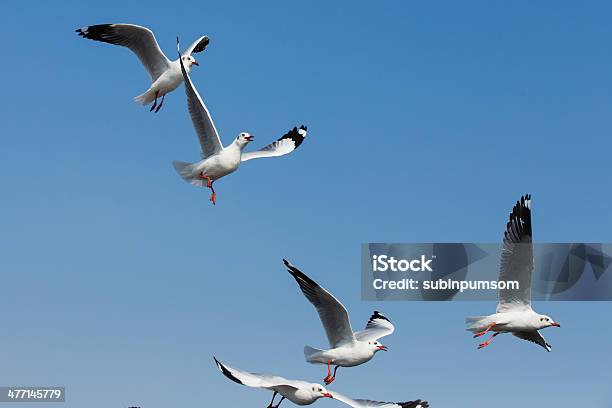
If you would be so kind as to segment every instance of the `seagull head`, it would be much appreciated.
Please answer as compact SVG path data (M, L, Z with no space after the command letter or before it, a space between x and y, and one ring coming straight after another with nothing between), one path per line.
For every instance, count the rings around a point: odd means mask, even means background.
M237 136L236 141L236 143L241 147L242 147L246 146L249 142L253 141L254 137L254 136L246 132L242 132Z
M327 391L324 386L323 386L319 384L311 384L310 392L315 399L324 398L333 398L332 394Z
M195 59L193 56L189 55L187 56L182 56L183 64L184 64L186 69L189 70L193 64L194 65L199 66L199 64Z
M388 351L388 348L377 341L368 341L368 345L372 348L374 352L383 351Z
M539 318L539 323L541 326L541 328L552 327L561 327L559 323L554 321L553 319L548 316L544 315L540 315Z

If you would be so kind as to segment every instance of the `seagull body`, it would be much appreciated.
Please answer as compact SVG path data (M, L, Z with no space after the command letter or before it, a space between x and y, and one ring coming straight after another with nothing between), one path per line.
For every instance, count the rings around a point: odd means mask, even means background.
M544 328L561 326L548 316L536 313L531 306L531 284L533 265L533 253L531 211L531 195L525 195L515 205L510 215L504 235L499 281L516 281L519 285L518 289L504 289L499 291L499 303L495 314L487 316L470 317L465 320L468 325L467 330L473 332L475 337L480 337L491 331L493 336L479 345L479 349L488 346L495 337L501 333L511 333L518 338L529 341L539 345L550 352L551 348L539 331Z
M242 162L257 158L282 156L291 152L301 145L307 133L307 129L304 125L299 128L295 127L276 141L259 150L251 152L243 152L244 148L253 140L254 136L246 132L241 132L229 146L225 147L221 144L220 138L208 109L194 86L183 63L181 58L179 62L185 84L189 112L201 146L201 161L193 163L174 161L173 164L178 174L186 181L195 186L210 188L212 192L211 201L216 204L216 193L213 187L213 182L237 170Z
M171 61L164 55L159 46L152 31L145 27L131 24L103 24L79 28L75 31L82 37L94 40L127 47L134 52L150 75L152 84L148 90L135 98L136 102L146 105L153 102L151 111L158 112L162 105L166 94L176 89L184 81L179 60L184 61L186 70L190 71L192 65L199 65L192 55L194 53L202 52L210 42L207 36L199 37L177 60ZM156 100L162 98L159 106Z
M336 298L306 275L287 261L283 260L285 265L298 284L303 293L316 309L326 332L330 346L328 350L317 349L309 346L304 347L305 358L308 362L316 364L326 364L328 368L328 373L324 380L327 385L334 381L338 367L351 367L363 364L371 360L378 351L387 351L387 347L380 344L377 340L394 332L394 326L388 319L377 311L372 314L364 330L356 332L352 331L346 308ZM331 364L336 366L332 376L331 369Z
M229 366L220 362L215 358L215 362L220 371L228 378L237 383L245 386L273 391L273 396L268 408L277 408L285 398L298 405L309 405L321 398L330 398L338 400L354 408L425 408L429 407L428 402L419 400L413 401L396 403L382 402L368 400L352 399L336 392L331 392L325 389L323 385L297 380L291 380L278 376L251 373L238 369ZM273 405L275 397L278 393L282 396L281 400L275 405Z

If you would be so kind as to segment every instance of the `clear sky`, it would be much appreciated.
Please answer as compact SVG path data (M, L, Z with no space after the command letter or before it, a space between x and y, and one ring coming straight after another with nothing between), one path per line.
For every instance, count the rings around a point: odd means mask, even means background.
M536 303L535 308L561 322L563 328L543 332L553 347L552 353L505 335L481 352L463 325L466 315L493 313L496 302L431 303L417 302L376 303L360 301L360 244L364 242L499 242L509 209L522 193L533 193L534 240L542 242L612 242L611 192L612 28L610 3L498 1L380 2L132 2L111 0L102 2L10 2L3 5L0 176L2 188L0 234L2 330L0 336L0 385L64 385L70 407L266 407L270 395L231 383L214 368L212 356L244 369L321 382L325 368L304 363L302 345L326 346L325 336L315 313L280 262L284 256L338 296L350 310L354 327L361 327L375 308L384 312L397 326L396 334L384 340L391 350L361 367L342 370L331 388L351 396L385 400L428 399L433 407L609 407L612 402L609 380L612 303ZM212 41L191 76L208 105L225 144L242 130L256 134L255 147L268 143L301 122L309 126L309 138L297 152L285 158L247 162L238 172L217 183L218 206L208 203L209 191L187 185L173 171L171 160L197 160L199 147L187 113L183 87L170 95L157 116L131 101L148 87L148 76L128 50L79 38L74 28L106 22L133 22L153 28L161 47L172 57L177 34L185 45L205 33ZM339 406L337 401L319 401L321 407Z

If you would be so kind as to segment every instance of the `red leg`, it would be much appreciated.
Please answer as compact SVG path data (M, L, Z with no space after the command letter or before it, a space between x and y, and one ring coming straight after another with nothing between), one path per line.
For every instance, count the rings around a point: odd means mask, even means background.
M212 185L212 182L210 182L210 188L212 192L211 196L210 201L212 201L213 205L216 205L216 193Z
M328 370L328 374L327 375L324 379L324 381L327 385L331 377L331 365L332 361L330 360L329 359L327 366Z
M333 377L332 375L330 379L329 377L328 380L324 382L327 385L331 384L335 379L337 370L339 367L340 366L336 366L334 369Z
M216 205L216 193L213 187L213 184L214 180L213 180L208 176L203 175L205 174L200 174L199 178L203 180L207 180L207 187L211 189L212 193L210 199L213 203L213 205Z
M158 94L159 96L159 91L156 91L155 95L155 99L154 103L150 109L150 111L152 111L156 108L157 104Z
M156 107L155 113L157 113L161 108L163 104L165 97L165 93L162 97L161 101L157 108Z
M496 332L486 341L482 343L478 346L478 349L481 349L489 345L496 336L500 334L499 332Z
M487 327L484 331L474 334L473 338L480 337L484 335L492 329L496 324L497 323L493 323Z

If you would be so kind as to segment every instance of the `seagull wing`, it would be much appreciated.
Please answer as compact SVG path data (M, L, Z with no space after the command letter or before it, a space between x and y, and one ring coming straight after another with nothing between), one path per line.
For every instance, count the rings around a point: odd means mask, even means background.
M383 402L370 400L360 399L353 399L343 395L336 392L331 392L333 398L342 402L354 408L428 408L430 404L426 401L419 400L403 402Z
M529 341L539 345L544 348L549 352L551 351L551 346L546 341L542 335L536 330L531 331L527 331L513 332L513 335L521 339Z
M303 293L316 309L326 332L330 346L334 348L340 345L354 341L355 339L350 323L347 310L338 300L325 289L321 287L315 282L298 269L285 260L283 261L289 272L295 279Z
M518 201L510 214L504 235L500 269L499 281L518 281L518 289L499 289L499 302L496 312L501 313L509 311L525 310L531 308L531 284L533 265L533 254L531 208L531 197L528 193Z
M304 140L307 134L307 126L300 126L300 128L295 127L276 141L257 151L243 153L241 157L241 161L245 161L257 158L282 156L290 153L298 148Z
M161 50L152 31L145 27L131 24L102 24L83 27L75 31L80 35L85 38L126 47L135 53L150 75L153 83L157 79L169 68L171 63Z
M181 67L182 74L184 79L187 98L188 109L201 146L201 158L204 159L210 156L218 153L223 150L218 133L207 108L193 84L189 76L186 71L181 58L179 58Z
M202 36L195 41L184 51L182 55L185 56L189 56L194 53L196 53L203 52L209 44L210 40L208 36Z
M377 340L393 333L395 329L394 325L384 316L377 311L375 311L370 318L364 330L356 332L355 336L358 340L362 341Z
M271 375L252 373L231 367L218 361L215 357L214 360L218 368L226 377L235 382L249 387L258 388L271 389L282 386L291 387L297 389L298 387L297 381L289 380L279 376L275 376Z

